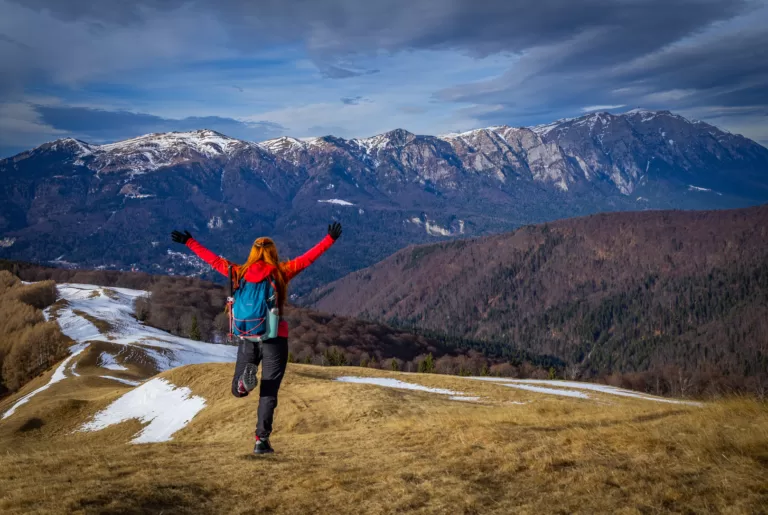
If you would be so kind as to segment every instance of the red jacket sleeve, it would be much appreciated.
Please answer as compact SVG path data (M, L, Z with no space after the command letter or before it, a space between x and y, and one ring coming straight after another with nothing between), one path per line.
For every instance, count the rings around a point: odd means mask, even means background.
M286 280L289 281L310 265L332 246L335 240L328 235L326 235L324 239L303 255L289 261L285 262L280 265Z
M228 268L231 264L233 267L233 272L238 267L227 260L215 254L203 246L191 237L186 244L188 248L194 252L197 256L210 265L217 271L223 275L228 277Z

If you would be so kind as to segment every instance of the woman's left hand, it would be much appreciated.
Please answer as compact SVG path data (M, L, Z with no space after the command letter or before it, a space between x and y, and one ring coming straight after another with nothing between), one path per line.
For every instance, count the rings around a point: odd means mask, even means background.
M334 241L336 240L341 236L342 232L342 228L340 223L336 222L333 223L328 226L328 234Z
M174 242L182 244L186 244L188 240L192 238L192 235L186 230L182 233L175 230L171 233L171 237Z

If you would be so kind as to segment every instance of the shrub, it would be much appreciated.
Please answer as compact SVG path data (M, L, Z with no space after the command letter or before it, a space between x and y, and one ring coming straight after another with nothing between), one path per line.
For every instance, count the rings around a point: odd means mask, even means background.
M55 322L47 322L34 325L14 334L18 339L13 345L3 361L2 375L7 388L12 391L17 390L27 382L43 371L49 368L67 354L69 339L64 336Z
M50 367L66 355L69 339L62 334L56 322L46 322L40 310L53 304L56 299L55 283L51 281L25 285L7 271L0 271L0 347L0 391L15 391L37 375Z
M32 306L38 309L43 309L53 304L56 300L56 287L54 281L43 281L43 282L25 285L18 285L7 290L5 293L5 298L15 299L19 301Z
M20 280L8 271L4 270L0 270L0 296L7 290L19 284L20 284Z

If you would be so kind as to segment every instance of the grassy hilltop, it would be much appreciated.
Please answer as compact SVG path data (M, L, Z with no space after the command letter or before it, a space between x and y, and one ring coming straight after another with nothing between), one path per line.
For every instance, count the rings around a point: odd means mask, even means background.
M229 394L231 364L188 365L162 374L170 383L187 386L208 405L168 443L129 444L142 425L136 419L96 432L74 432L96 412L132 387L94 377L79 376L57 384L0 424L0 510L5 513L77 512L86 513L310 513L389 513L407 511L427 513L594 512L652 513L660 511L758 513L768 504L768 406L745 399L716 402L697 407L590 393L591 399L559 397L455 377L390 373L365 369L290 365L280 399L273 442L279 453L269 457L249 457L256 402L254 398L236 399ZM459 402L442 395L331 381L338 375L376 375L481 396L480 402Z

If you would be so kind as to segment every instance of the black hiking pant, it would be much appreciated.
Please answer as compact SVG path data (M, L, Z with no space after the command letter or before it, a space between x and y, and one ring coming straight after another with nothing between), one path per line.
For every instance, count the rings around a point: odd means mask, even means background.
M257 365L262 362L262 374L259 393L258 418L256 434L260 439L268 439L272 431L274 412L278 403L277 398L279 389L286 370L288 358L288 341L286 337L278 337L259 343L243 340L239 345L232 387L232 393L237 397L243 397L248 394L241 395L238 390L238 382L247 364L251 363Z

